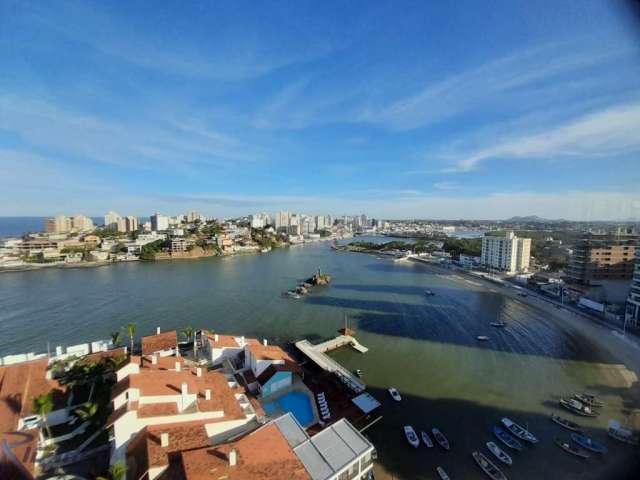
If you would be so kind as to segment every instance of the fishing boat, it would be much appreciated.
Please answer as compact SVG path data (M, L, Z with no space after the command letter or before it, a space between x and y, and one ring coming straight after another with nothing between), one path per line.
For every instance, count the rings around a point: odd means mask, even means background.
M579 425L573 422L554 414L551 414L551 420L553 421L564 428L575 432L581 432L581 429Z
M432 433L436 441L442 448L446 450L450 450L450 445L448 440L444 435L439 429L434 427L433 429L432 427Z
M607 447L582 434L574 433L570 435L573 441L582 447L586 449L594 452L603 454L608 451Z
M504 463L508 465L512 465L513 461L510 455L505 452L493 441L490 441L485 443L490 452L499 460Z
M624 428L620 426L619 422L610 419L608 426L607 432L609 436L621 442L626 443L632 445L638 445L639 443L638 437L634 435L632 431Z
M519 451L523 448L521 443L517 440L510 434L499 426L495 426L493 430L495 436L504 444L510 448Z
M428 289L426 290L425 291L425 295L428 296L434 296L435 294L432 290Z
M494 327L500 328L501 327L505 327L506 325L506 323L502 321L498 322L490 322L490 325Z
M561 406L575 414L588 417L595 417L599 415L599 413L594 411L589 407L574 399L567 399L561 398L559 402Z
M478 339L476 340L483 341L488 341L489 339L489 337L488 336L480 335L476 337Z
M401 397L399 393L395 388L392 387L388 389L388 391L391 396L395 401L399 402L401 401Z
M530 432L526 429L517 424L508 418L504 416L501 421L504 426L514 435L522 440L532 443L538 443L538 439Z
M561 448L568 453L583 459L587 459L591 456L584 449L571 445L570 442L561 439L555 436L554 440L555 444Z
M413 447L417 448L420 444L420 442L417 436L415 431L412 426L406 425L408 426L404 426L404 429L405 435L408 441Z
M481 453L474 451L472 455L474 459L487 476L488 476L493 480L507 480L507 477L500 471L496 465L491 462L488 458Z
M439 466L438 466L436 470L441 480L450 480L450 478L443 468Z
M421 431L421 436L424 443L428 448L432 448L434 445L432 441L427 432L423 431Z
M584 393L574 393L574 398L584 404L590 407L604 407L604 403L595 396L590 394Z
M298 299L302 297L296 292L297 291L291 290L283 293L282 296L286 298L289 298Z

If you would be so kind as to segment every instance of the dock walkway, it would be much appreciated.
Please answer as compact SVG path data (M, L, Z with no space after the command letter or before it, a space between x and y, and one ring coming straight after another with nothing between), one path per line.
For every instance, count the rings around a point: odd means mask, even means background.
M295 343L296 347L311 360L324 370L335 374L350 388L357 393L363 392L366 388L366 386L359 377L327 355L326 352L347 345L351 346L358 351L362 353L366 352L368 349L360 344L356 339L351 336L341 335L335 338L317 345L313 345L307 340L302 340Z

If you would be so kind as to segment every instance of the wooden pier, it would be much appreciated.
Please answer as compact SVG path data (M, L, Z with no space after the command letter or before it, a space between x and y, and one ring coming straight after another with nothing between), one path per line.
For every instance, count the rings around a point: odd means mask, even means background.
M353 337L349 335L341 335L332 339L316 345L312 345L308 340L302 340L295 343L296 347L311 360L324 370L335 374L350 388L356 393L362 393L366 388L366 384L356 375L341 365L325 353L347 345L364 354L368 349L362 345Z

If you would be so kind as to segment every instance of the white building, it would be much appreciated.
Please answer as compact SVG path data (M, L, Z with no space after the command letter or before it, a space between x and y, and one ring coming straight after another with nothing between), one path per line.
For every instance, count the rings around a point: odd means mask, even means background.
M509 232L503 237L485 235L482 240L482 245L481 264L489 268L499 270L511 274L519 272L526 272L530 264L530 257L531 239L527 238L518 238L513 232Z
M105 228L117 228L117 225L118 221L121 217L119 214L113 211L109 211L104 217L104 224Z
M92 219L83 215L78 214L73 216L71 220L72 224L72 229L79 232L86 232L94 230L94 225Z
M640 326L640 249L636 249L636 260L633 277L631 283L629 294L627 300L627 304L625 318L625 322L629 322L636 327Z
M126 228L127 232L134 232L138 230L139 228L139 221L137 217L133 216L127 216L126 219Z
M170 217L156 213L150 217L151 225L152 230L157 232L160 231L166 231L169 227L169 218Z
M281 211L276 214L275 226L277 231L288 232L290 221L291 214L288 212Z

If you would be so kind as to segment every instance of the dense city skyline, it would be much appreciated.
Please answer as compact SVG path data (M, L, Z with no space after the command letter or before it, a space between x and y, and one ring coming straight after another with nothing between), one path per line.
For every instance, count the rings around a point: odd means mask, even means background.
M526 214L574 220L622 220L640 218L640 197L637 192L640 116L635 11L601 1L554 2L452 5L332 4L281 3L269 6L238 2L187 9L161 5L62 2L55 5L6 2L0 7L1 26L0 47L8 74L0 78L0 178L7 198L20 198L20 202L1 202L0 215L52 215L79 210L95 216L111 208L140 215L156 211L200 210L208 215L230 217L263 210L343 213L345 204L379 218L448 218L497 219Z

